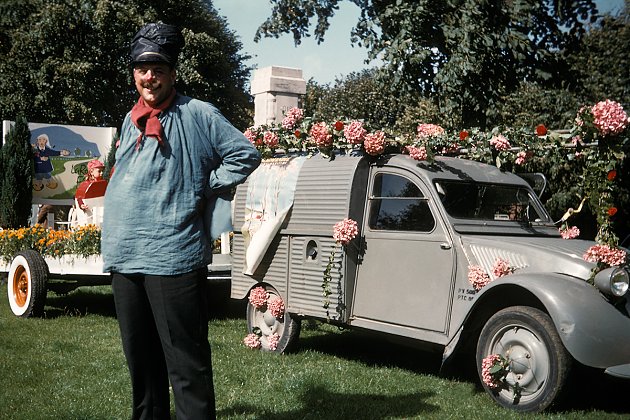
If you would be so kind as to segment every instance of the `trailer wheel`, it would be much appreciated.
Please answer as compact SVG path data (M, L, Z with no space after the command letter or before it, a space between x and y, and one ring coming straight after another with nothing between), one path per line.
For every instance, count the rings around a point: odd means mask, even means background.
M300 320L295 318L285 311L282 318L276 318L266 307L258 308L248 302L247 307L247 321L249 333L257 333L260 337L261 346L263 351L274 351L278 353L290 352L294 348L298 341L301 325ZM264 287L269 294L268 302L277 297L281 295L271 286ZM279 336L276 348L272 350L269 344L269 338L275 334Z
M571 368L572 358L565 349L550 317L540 310L525 306L516 306L504 309L493 315L483 327L478 342L476 359L478 373L484 388L500 405L515 410L525 412L537 412L545 410L561 395ZM483 381L482 362L485 357L492 354L499 354L509 361L509 368L503 385L496 388L490 387Z
M25 317L39 317L43 316L45 300L46 301L48 273L47 265L42 257L38 252L31 250L27 250L16 254L11 263L8 275L8 298L11 310L16 316Z

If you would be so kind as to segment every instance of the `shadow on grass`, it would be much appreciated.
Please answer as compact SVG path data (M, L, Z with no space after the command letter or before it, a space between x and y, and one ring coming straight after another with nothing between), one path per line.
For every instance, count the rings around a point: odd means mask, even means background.
M433 396L433 392L419 392L400 395L385 396L378 394L345 394L332 392L323 385L316 384L306 387L298 396L301 408L284 412L277 412L264 409L254 404L239 404L218 412L218 419L230 416L252 416L258 419L290 420L299 419L318 419L325 418L329 420L357 418L367 418L375 420L389 418L404 418L428 415L439 410L437 406L424 401Z
M101 286L97 287L81 287L67 294L59 294L49 293L46 300L45 313L44 317L49 319L67 316L75 316L98 315L108 317L115 317L114 299L109 286Z
M298 351L310 350L350 360L359 361L368 366L400 368L417 374L439 376L443 378L472 384L477 392L481 393L485 392L478 378L472 355L458 355L453 357L446 366L441 366L441 354L422 350L385 339L381 336L353 330L345 330L340 333L323 333L300 339ZM550 408L549 412L554 413L583 411L587 412L595 410L613 414L630 414L627 397L630 390L630 381L609 376L599 370L587 368L576 363L568 380L566 392L561 402ZM304 328L319 328L305 323Z

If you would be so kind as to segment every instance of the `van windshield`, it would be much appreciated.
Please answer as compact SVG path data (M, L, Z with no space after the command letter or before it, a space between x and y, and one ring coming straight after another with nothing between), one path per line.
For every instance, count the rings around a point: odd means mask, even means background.
M435 186L442 203L446 211L451 217L465 219L504 221L532 222L551 223L550 218L538 200L527 188L520 186L490 184L465 181L439 180L435 182Z

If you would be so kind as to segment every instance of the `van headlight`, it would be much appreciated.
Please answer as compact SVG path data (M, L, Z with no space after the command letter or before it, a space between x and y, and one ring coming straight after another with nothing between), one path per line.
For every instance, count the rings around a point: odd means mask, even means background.
M595 276L594 282L596 287L604 294L619 297L625 295L629 288L630 282L630 275L624 268L618 267L611 267L598 272Z

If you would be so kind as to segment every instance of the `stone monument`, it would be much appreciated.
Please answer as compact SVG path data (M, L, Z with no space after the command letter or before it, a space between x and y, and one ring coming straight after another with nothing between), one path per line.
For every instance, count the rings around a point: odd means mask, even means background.
M306 92L306 82L303 78L301 69L275 66L271 66L255 70L251 84L251 93L254 97L255 108L254 125L258 126L266 124L275 124L280 123L284 117L284 113L291 108L299 106L299 95L304 95Z

